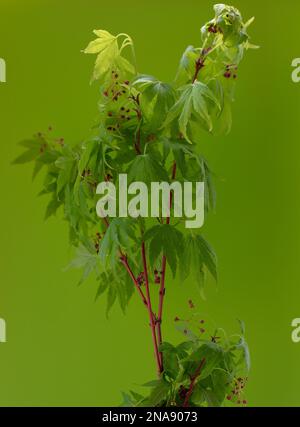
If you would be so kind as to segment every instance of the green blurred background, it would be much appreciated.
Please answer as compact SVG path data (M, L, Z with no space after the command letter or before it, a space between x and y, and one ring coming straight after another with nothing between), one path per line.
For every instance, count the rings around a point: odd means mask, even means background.
M86 137L97 113L98 87L88 85L94 59L79 53L91 39L93 28L105 28L113 33L126 32L134 38L140 71L167 81L173 78L180 55L188 44L199 44L199 29L212 15L213 1L171 0L157 1L117 0L111 1L1 0L0 31L0 56L7 61L7 84L0 84L0 160L1 174L0 187L1 283L0 314L7 322L7 343L0 345L0 405L116 405L120 403L120 393L155 377L150 332L143 308L136 297L132 300L126 318L115 306L108 321L104 316L104 299L94 303L96 283L92 280L77 288L78 271L62 272L72 255L68 245L66 224L59 217L43 222L45 200L36 197L41 182L31 183L31 166L14 167L9 162L21 152L16 142L52 125L57 136L75 142ZM166 340L180 341L181 337L174 327L173 317L187 315L187 299L192 298L208 323L214 322L233 333L238 330L236 317L245 320L252 358L252 367L247 394L250 405L300 405L300 346L291 342L291 319L300 316L299 209L299 108L300 86L291 82L291 60L300 55L299 3L293 1L236 0L234 5L241 9L245 20L255 14L256 20L251 29L252 41L262 47L259 51L249 51L240 69L232 133L226 137L203 137L203 151L217 177L218 204L216 214L206 219L205 235L215 248L219 259L220 281L217 289L213 283L207 283L207 302L200 299L195 284L168 283L164 332Z

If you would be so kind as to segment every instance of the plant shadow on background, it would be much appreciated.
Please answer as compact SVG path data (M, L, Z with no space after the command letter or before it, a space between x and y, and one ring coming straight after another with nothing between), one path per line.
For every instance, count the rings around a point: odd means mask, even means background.
M147 184L158 181L171 182L205 182L205 211L214 210L215 194L210 168L199 150L203 130L212 134L229 133L231 125L231 106L239 65L246 50L256 47L250 44L247 29L254 19L244 23L239 11L233 7L220 4L214 7L215 17L202 27L202 47L189 46L183 54L175 80L170 84L159 81L153 76L138 74L136 67L133 41L126 33L115 36L104 30L94 30L96 37L83 52L97 55L93 77L101 86L98 121L93 128L92 135L84 142L73 146L51 136L51 128L47 134L40 133L32 139L20 142L27 150L15 160L16 165L34 160L34 177L43 169L47 170L41 195L52 195L46 210L46 218L54 214L61 207L69 224L70 244L76 248L76 256L69 266L84 269L80 284L93 272L100 283L96 297L107 295L107 316L115 301L125 310L134 291L138 292L149 321L158 378L144 385L151 392L142 394L132 391L123 394L123 406L222 406L226 403L246 404L244 392L250 366L249 353L244 336L244 323L240 322L240 333L229 337L223 329L212 330L210 339L203 339L204 321L190 300L191 316L187 319L175 318L176 326L184 334L184 341L176 347L163 340L162 326L166 284L166 270L168 265L174 278L178 273L182 281L194 279L202 294L206 273L211 274L217 281L217 265L215 253L204 237L193 229L185 229L184 224L185 218L172 218L173 192L169 192L170 216L154 218L104 218L100 221L95 208L97 201L96 189L100 181L110 182L119 188L118 174L127 173L130 183L138 181ZM153 293L158 293L158 308L153 307Z

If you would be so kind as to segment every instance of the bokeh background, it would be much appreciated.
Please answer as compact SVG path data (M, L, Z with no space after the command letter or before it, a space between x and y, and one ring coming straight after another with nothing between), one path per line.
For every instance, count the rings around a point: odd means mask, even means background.
M72 255L68 245L66 224L59 217L43 222L45 200L36 197L41 181L31 183L31 166L17 167L9 164L20 152L17 142L52 125L57 136L76 142L86 137L97 113L98 87L89 83L94 58L79 53L91 39L93 28L105 28L113 33L128 32L135 41L139 70L165 80L173 79L180 56L187 44L199 44L199 29L212 15L213 1L203 0L138 0L77 0L1 0L0 31L0 56L7 61L7 84L0 84L0 237L0 314L7 322L7 343L0 345L0 405L119 405L121 391L155 378L151 340L144 311L137 297L132 300L126 318L115 306L108 321L104 312L105 301L94 302L96 283L92 280L77 288L78 271L62 272ZM300 179L299 111L300 86L291 82L291 60L300 56L299 27L300 4L295 1L235 0L234 5L240 8L245 18L255 15L257 21L251 28L252 41L262 47L259 51L250 51L240 69L234 113L234 126L228 137L203 137L203 151L217 177L218 204L216 213L207 218L204 233L218 253L220 281L217 288L211 281L206 286L207 301L201 301L195 283L168 282L164 332L166 340L179 341L181 337L174 327L173 317L187 315L187 299L192 298L208 323L220 325L233 333L238 331L237 318L245 320L252 359L247 395L250 406L300 405L300 346L291 342L291 320L300 316L300 225L299 183Z

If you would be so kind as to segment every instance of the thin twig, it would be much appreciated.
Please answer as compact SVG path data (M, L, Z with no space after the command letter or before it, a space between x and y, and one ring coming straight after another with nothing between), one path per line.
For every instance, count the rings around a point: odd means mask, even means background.
M148 303L146 298L137 280L128 263L128 260L126 256L122 254L120 258L121 263L123 264L125 268L132 280L145 306L148 307Z
M119 248L120 260L121 262L125 268L132 280L134 285L136 288L142 300L143 304L147 307L148 307L148 303L146 298L136 278L129 265L128 261L127 256L123 254L121 250ZM103 220L107 228L109 227L109 221L104 216Z

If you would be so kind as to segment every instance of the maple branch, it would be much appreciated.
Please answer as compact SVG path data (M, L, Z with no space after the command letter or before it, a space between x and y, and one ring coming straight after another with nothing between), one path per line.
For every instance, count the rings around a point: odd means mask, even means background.
M121 261L132 280L145 306L148 307L148 303L146 298L136 278L129 265L128 260L126 256L122 254L120 257L120 261Z
M127 256L123 254L121 250L119 249L120 256L120 260L123 265L131 278L141 298L144 305L148 307L148 303L146 298L136 278L129 265L128 261ZM109 222L107 218L105 217L103 217L104 224L105 224L108 229L109 226Z
M200 71L204 66L204 59L202 55L197 59L197 61L195 63L195 71L192 82L193 84L197 79L198 75Z
M156 333L156 320L154 314L152 310L151 299L149 285L149 283L147 265L145 248L145 244L146 243L142 242L142 248L141 246L143 264L145 281L147 299L148 303L148 308L152 337L154 348L155 357L157 365L157 367L159 377L162 372L162 367L160 354L158 350L158 345Z
M161 283L159 293L159 305L157 323L157 330L158 340L159 346L162 342L162 327L161 329L162 320L163 308L165 292L165 286L166 264L166 257L167 256L163 255L162 260L162 264ZM166 220L166 224L170 224L170 219L171 211L173 200L173 194L170 190L169 201L169 207L170 211L169 215ZM174 161L172 169L172 174L171 178L173 181L176 177L176 174L177 166L175 161ZM162 369L163 367L163 356L161 352L160 354L161 361Z
M200 375L203 367L207 359L203 358L200 363L194 374L191 378L191 382L188 390L184 400L183 407L188 407L189 401L190 398L194 389L195 383L197 379Z

